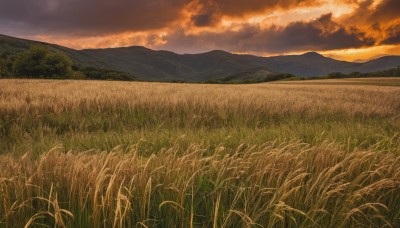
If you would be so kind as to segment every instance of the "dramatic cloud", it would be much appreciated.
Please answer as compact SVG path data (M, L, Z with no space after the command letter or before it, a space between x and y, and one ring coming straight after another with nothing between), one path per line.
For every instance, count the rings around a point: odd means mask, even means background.
M368 15L367 19L369 22L382 23L393 20L399 18L400 5L400 1L398 0L383 0L378 2L378 4L374 6L372 2L372 6L368 8L370 11L369 15ZM369 2L371 1L366 1Z
M391 26L386 29L386 38L381 42L384 44L400 44L400 21L399 24L396 24Z
M220 12L219 5L215 2L211 0L202 0L198 1L193 1L188 7L191 14L191 20L195 26L199 27L203 27L210 26L215 24L220 20L222 15Z
M373 23L376 27L372 28L379 33L384 37L381 42L383 44L400 44L400 0L382 0L370 14L368 18L369 23Z
M376 39L384 39L388 32L393 33L393 23L400 24L398 20L399 20L400 16L399 12L400 8L400 0L365 0L358 3L355 11L341 19L344 23L348 23L365 29L370 33L375 35Z
M32 32L73 34L82 35L107 34L129 31L137 31L162 28L167 26L181 17L182 10L189 1L187 0L153 0L149 1L135 0L0 0L0 24L20 25L14 29L24 32L28 29Z
M56 43L74 48L90 48L141 45L157 49L165 49L181 53L203 52L218 49L241 53L256 53L261 55L293 53L307 51L321 51L333 56L342 55L355 56L351 53L362 53L367 56L366 52L373 54L379 50L392 51L399 55L400 37L400 0L229 0L59 0L0 0L0 34L3 34Z
M196 12L192 12L191 18L195 26L206 26L214 24L222 14L238 16L247 13L261 11L267 8L284 7L291 7L297 5L306 5L316 1L306 0L274 0L270 1L256 0L241 1L237 0L153 0L146 1L139 0L2 0L0 3L0 23L4 29L5 25L11 26L20 32L61 33L68 34L81 35L110 34L119 32L148 30L168 27L174 22L183 18L183 14L187 11L187 7L194 8Z
M275 8L287 9L297 7L317 5L321 4L319 0L244 0L246 1L240 0L213 0L217 5L218 3L219 8L223 14L236 17L241 16L252 13L261 12L265 11L267 9L277 9Z
M185 35L183 29L175 33L165 37L166 44L161 45L169 49L194 52L206 49L222 49L235 52L261 52L276 53L311 50L316 51L333 49L354 48L373 45L374 40L366 36L366 34L352 27L346 28L332 20L332 15L328 14L309 22L298 22L292 23L284 27L276 26L272 26L268 28L262 28L259 26L245 26L237 31L209 32L193 35Z

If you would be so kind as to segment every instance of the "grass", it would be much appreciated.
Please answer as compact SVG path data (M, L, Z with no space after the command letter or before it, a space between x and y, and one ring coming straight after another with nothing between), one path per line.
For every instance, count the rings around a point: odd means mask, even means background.
M356 84L339 84L341 80L312 84L300 81L247 85L213 85L80 81L26 80L0 80L0 205L0 227L45 225L63 227L155 227L235 227L239 226L286 227L395 227L399 225L400 211L400 87L381 85L382 80L358 79ZM385 79L385 83L399 83L399 79Z
M398 78L388 77L382 77L380 78L354 78L332 79L313 79L306 82L302 82L302 84L318 84L323 85L321 84L332 85L365 85L386 86L394 86L399 87L400 85L400 81ZM277 84L281 84L282 82L287 83L293 82L294 81L292 81L288 80L284 81L273 82Z

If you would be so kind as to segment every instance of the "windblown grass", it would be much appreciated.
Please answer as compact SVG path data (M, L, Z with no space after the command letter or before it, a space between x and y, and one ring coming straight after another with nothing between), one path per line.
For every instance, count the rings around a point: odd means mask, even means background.
M149 153L173 146L177 140L186 145L195 143L213 149L221 144L234 150L241 144L259 145L267 141L278 141L300 140L315 145L324 140L336 141L341 144L349 144L351 150L360 147L365 148L382 140L388 140L400 130L400 88L394 87L365 86L309 85L300 83L284 85L265 84L251 85L207 85L79 81L11 80L0 80L0 153L11 152L17 154L23 154L30 150L39 154L61 144L67 149L84 150L90 149L109 150L120 145L126 148L135 143L145 140L150 149Z
M0 227L28 227L42 224L61 227L299 227L396 227L400 225L400 87L367 85L308 84L300 82L276 84L240 85L205 85L82 81L0 80Z
M293 142L280 145L269 143L248 148L240 147L233 153L228 153L221 147L209 154L196 145L191 145L182 153L177 153L178 149L174 147L162 150L148 158L143 158L135 147L125 154L118 147L109 153L91 151L62 153L56 148L32 160L28 156L16 157L12 155L0 156L0 165L2 169L0 176L0 224L11 224L15 227L23 227L26 223L37 224L43 223L53 226L100 227L132 227L137 226L152 227L156 226L169 227L236 227L240 226L287 227L349 227L353 226L388 227L398 225L400 212L400 155L375 149L346 152L327 142L315 147L298 142Z

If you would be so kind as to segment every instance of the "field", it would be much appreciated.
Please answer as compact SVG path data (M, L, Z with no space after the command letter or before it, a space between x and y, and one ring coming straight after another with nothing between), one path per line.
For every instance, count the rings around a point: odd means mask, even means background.
M45 225L63 227L329 227L400 227L400 80L393 78L375 79L360 79L293 81L247 85L212 85L124 82L28 80L0 80L0 227L16 227Z

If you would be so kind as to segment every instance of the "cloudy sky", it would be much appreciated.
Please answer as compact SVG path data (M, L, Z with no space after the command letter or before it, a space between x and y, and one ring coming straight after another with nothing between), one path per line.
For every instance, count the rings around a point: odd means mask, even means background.
M353 61L373 58L382 55L395 54L400 56L400 0L0 0L0 34L55 43L77 49L114 47L138 45L154 49L170 50L179 53L197 53L218 49L236 53L254 54L264 56L301 53L311 51L316 51L334 58Z

